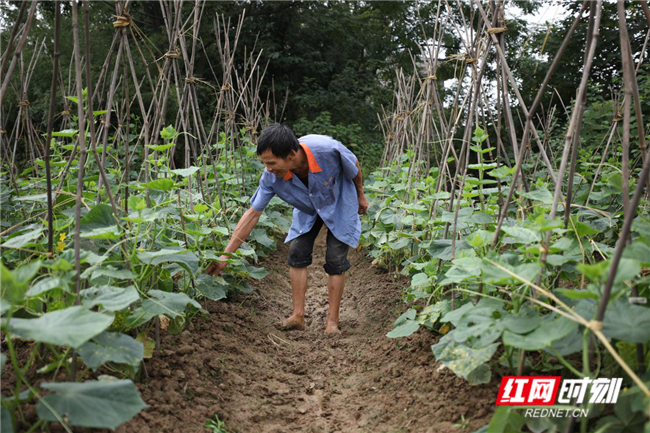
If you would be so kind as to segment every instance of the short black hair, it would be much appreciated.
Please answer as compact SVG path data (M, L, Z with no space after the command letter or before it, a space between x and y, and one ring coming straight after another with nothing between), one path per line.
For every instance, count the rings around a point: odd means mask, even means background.
M271 150L272 154L280 158L286 158L292 150L294 151L298 151L299 147L298 139L292 130L284 124L276 123L264 128L258 140L256 153L260 155L268 150Z

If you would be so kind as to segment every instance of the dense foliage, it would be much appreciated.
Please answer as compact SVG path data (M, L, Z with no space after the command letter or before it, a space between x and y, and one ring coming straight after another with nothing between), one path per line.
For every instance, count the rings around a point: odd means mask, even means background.
M75 200L77 161L73 161L54 206L54 224L57 243L54 255L47 254L47 238L43 236L46 205L43 179L26 170L18 186L20 195L11 190L4 174L2 178L2 229L11 233L3 237L1 270L3 331L9 335L35 341L28 354L19 357L12 338L7 339L8 354L2 353L2 364L11 363L15 378L12 398L3 397L2 415L3 431L11 425L11 415L20 404L38 398L39 423L58 420L58 412L69 414L68 424L113 428L132 417L145 406L131 380L141 377L141 360L151 357L159 342L149 337L163 330L176 334L181 332L193 316L205 314L200 303L205 299L218 300L253 290L245 280L263 278L268 272L254 263L274 247L274 238L288 230L290 221L285 212L287 205L277 199L273 201L249 239L230 260L229 272L223 276L213 277L200 273L206 261L218 260L248 198L256 188L261 164L257 159L254 145L241 148L245 163L243 183L231 172L226 154L215 164L220 175L222 201L204 202L198 189L186 189L189 180L205 174L208 188L215 184L214 172L205 173L197 166L169 170L169 152L179 134L168 126L161 134L166 144L151 146L156 151L146 163L158 166L162 176L148 182L130 181L129 212L122 210L117 221L106 197L98 189L98 172L89 168L84 179L80 259L83 285L75 296L75 258L73 249ZM56 132L52 158L55 176L63 172L77 130ZM73 376L69 360L74 351L85 363L85 369L75 376L85 382L58 382L61 371ZM41 399L26 375L37 364L39 377L50 379L40 387L54 391ZM116 192L126 187L117 170L110 176L111 186ZM98 369L106 364L109 371L123 380L105 377L93 380ZM102 417L87 418L85 413L104 413ZM115 149L110 148L110 157L117 158ZM96 395L95 399L83 399L84 395ZM225 148L223 141L213 147Z
M606 405L585 404L592 416L581 421L585 428L591 419L600 419L594 429L601 431L640 431L646 420L647 401L611 354L601 347L590 362L588 349L592 335L586 324L594 318L610 268L610 262L623 220L620 172L615 166L607 166L589 195L594 170L589 160L583 160L578 171L583 181L576 196L580 203L591 196L591 206L578 206L572 212L569 226L565 227L561 218L548 219L553 196L545 175L540 174L528 192L520 189L496 238L495 231L499 208L498 200L507 194L513 170L489 160L484 142L488 135L478 127L474 134L472 151L484 158L469 167L477 171L477 177L467 177L464 188L453 194L460 203L457 212L447 210L452 193L436 191L435 182L441 171L434 167L425 179L409 180L408 156L374 173L367 183L372 202L362 236L376 262L399 270L410 278L411 284L404 294L404 301L411 307L395 321L395 328L386 335L391 338L407 337L423 327L443 337L431 347L435 357L456 374L474 385L491 382L493 371L500 376L519 374L571 377L625 377L628 385L612 415L602 418ZM603 326L603 335L613 340L625 363L644 374L650 361L650 315L646 306L632 304L628 299L630 287L636 287L640 298L650 298L650 281L647 270L650 265L650 205L646 201L635 222L633 242L625 250ZM508 407L501 407L485 431L520 431L525 424L533 431L562 431L566 426L567 418L527 418ZM550 234L551 242L545 262L541 260L545 236ZM459 237L450 239L445 236L451 224L458 228ZM643 356L638 358L636 344L642 344Z
M10 395L2 395L2 432L23 416L22 405L37 401L39 420L31 430L46 430L54 420L72 426L115 428L146 407L133 383L142 379L142 361L159 349L161 332L180 333L192 319L205 315L204 301L236 298L253 290L246 281L266 276L257 259L266 256L290 225L289 206L274 198L247 242L230 258L226 274L213 278L201 273L206 264L219 258L264 169L254 153L257 128L273 119L285 121L299 134L328 134L346 144L361 160L371 207L363 222L362 242L378 265L408 277L411 284L400 294L405 310L387 336L395 339L426 331L435 341L431 348L434 358L471 386L494 384L503 376L518 374L571 377L623 377L625 387L616 406L584 404L590 416L582 419L526 418L514 407L499 407L486 431L570 431L574 421L582 432L610 433L648 431L650 345L650 288L650 207L647 190L636 210L628 245L620 243L626 211L647 157L640 146L635 109L626 115L623 100L631 85L623 78L616 2L604 2L600 30L578 140L567 139L584 66L589 12L585 11L555 75L550 78L533 122L541 142L524 137L525 109L533 100L581 4L566 1L567 18L547 26L529 26L519 12L496 17L497 32L488 33L474 2L229 2L129 2L127 31L114 28L116 10L111 2L88 2L91 41L89 83L73 63L72 5L62 4L60 75L50 156L44 157L53 57L54 3L42 2L0 110L0 206L3 352L0 360L5 372L11 370ZM637 3L624 4L641 112L650 113L646 17ZM485 41L497 33L513 75L510 84L495 49ZM80 164L80 142L96 146L101 159ZM1 21L12 24L21 3L2 1ZM261 73L267 71L259 86L238 86L234 78ZM54 184L53 231L48 230L47 180ZM123 35L132 54L116 62L116 35ZM186 64L174 37L183 27L185 48L194 53ZM532 0L516 4L522 12L533 13L547 4ZM91 121L80 128L78 104L89 113L89 99L94 103ZM219 51L224 46L239 38L237 54L229 58ZM570 166L555 195L555 178L561 165ZM607 307L601 330L593 323L600 305ZM618 244L626 246L617 269L611 265ZM612 293L604 294L607 278L616 270ZM218 417L205 424L216 432L224 428ZM0 35L4 47L13 29L4 25ZM518 146L527 152L516 175ZM563 151L567 143L577 145L574 158ZM82 82L95 85L94 95L78 86ZM245 13L241 26L225 24ZM512 82L519 85L521 101L513 96ZM202 16L193 28L191 16L200 9ZM48 251L48 235L54 235L55 249ZM247 61L252 52L258 61L255 68ZM565 216L566 195L573 194ZM45 174L46 158L53 170Z

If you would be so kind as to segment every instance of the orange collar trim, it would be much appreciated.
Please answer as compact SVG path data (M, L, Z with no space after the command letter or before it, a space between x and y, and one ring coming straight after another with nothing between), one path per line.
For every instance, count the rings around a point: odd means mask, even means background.
M307 157L308 165L310 173L317 173L322 171L321 167L320 167L315 158L312 152L306 144L299 142L300 145L304 151ZM289 180L293 177L293 171L288 171L284 178L285 182Z

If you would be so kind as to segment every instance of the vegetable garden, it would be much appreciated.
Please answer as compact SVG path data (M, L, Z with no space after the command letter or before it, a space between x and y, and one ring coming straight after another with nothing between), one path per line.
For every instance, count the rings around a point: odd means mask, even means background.
M509 3L438 1L427 4L430 21L422 18L415 27L428 43L412 54L412 70L393 70L392 105L376 110L384 144L349 143L364 168L370 208L362 220L362 245L374 266L407 283L391 295L400 305L381 341L401 349L419 336L431 347L427 368L462 380L463 389L496 394L503 376L560 376L564 378L622 378L623 385L616 405L580 402L555 407L586 409L588 417L529 417L524 406L498 406L479 432L650 432L650 240L648 128L643 122L650 94L647 66L650 14L647 3L586 1L577 6L554 52L549 52L543 82L530 82L513 71L507 14ZM195 322L224 320L211 310L215 302L244 305L276 271L269 259L291 224L290 207L275 197L249 239L230 259L226 273L215 278L202 273L206 266L219 258L264 169L255 152L256 139L264 125L283 120L290 92L283 101L267 89L269 78L261 49L241 45L247 17L205 16L207 1L159 3L166 40L153 42L138 25L134 2L115 1L111 46L101 68L91 64L93 43L90 2L53 3L50 39L29 36L41 17L38 1L12 4L15 22L3 31L0 125L1 189L2 432L118 428L149 409L140 392L150 382L167 337L193 331ZM563 67L563 55L582 31L580 78L571 101L562 100L551 84ZM617 33L619 66L610 83L594 77L600 41L613 25ZM329 112L312 121L293 122L296 132L361 137L357 125L332 125ZM52 67L49 106L30 104L30 88L37 69ZM209 66L211 77L194 75L207 52L200 30L210 26L218 56ZM218 418L201 420L210 432L230 429ZM612 100L596 99L593 94L608 85ZM296 343L269 335L270 344L279 347ZM643 21L641 40L627 25ZM61 46L71 38L70 58L62 58ZM452 429L461 431L470 425L463 415ZM398 431L417 431L411 421L400 423Z

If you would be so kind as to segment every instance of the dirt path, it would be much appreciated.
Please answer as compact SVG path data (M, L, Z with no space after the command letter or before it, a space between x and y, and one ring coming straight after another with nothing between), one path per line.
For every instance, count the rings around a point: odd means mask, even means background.
M217 413L229 431L245 433L270 432L470 432L486 423L492 411L498 385L471 387L446 369L439 369L430 349L435 340L431 333L421 331L411 337L395 340L384 337L402 308L399 298L403 284L381 270L373 267L362 251L350 251L352 268L348 273L341 314L342 336L330 337L323 334L327 309L327 277L323 269L325 245L323 229L315 247L314 264L310 267L306 314L307 331L281 332L274 325L291 312L290 284L286 262L287 246L282 244L263 264L271 274L257 284L255 293L243 302L214 302L207 305L211 315L208 319L195 319L191 328L176 336L167 336L163 341L164 352L147 362L150 381L141 387L143 398L150 407L129 423L120 428L118 432L185 432L204 431L203 424ZM465 430L452 425L461 422L461 415L470 420Z

